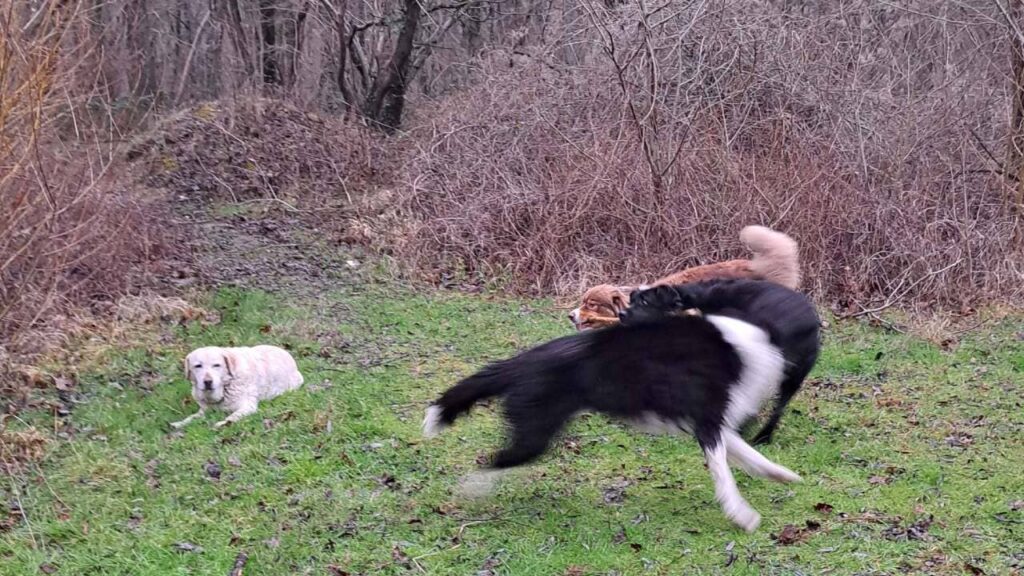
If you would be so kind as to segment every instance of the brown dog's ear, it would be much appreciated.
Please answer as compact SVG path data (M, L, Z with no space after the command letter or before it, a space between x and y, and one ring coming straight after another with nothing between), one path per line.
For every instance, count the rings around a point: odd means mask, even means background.
M224 351L223 356L224 362L229 376L233 377L238 365L238 360L234 353L229 351Z
M617 313L621 312L629 307L629 298L628 294L631 289L628 287L617 287L615 291L612 293L611 300L612 305L616 312Z

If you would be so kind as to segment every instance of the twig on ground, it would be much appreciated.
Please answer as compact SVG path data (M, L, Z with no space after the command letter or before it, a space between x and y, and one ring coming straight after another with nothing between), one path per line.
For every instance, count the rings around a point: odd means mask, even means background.
M243 570L248 560L248 554L244 551L240 551L237 556L234 563L233 567L230 571L228 576L243 576Z

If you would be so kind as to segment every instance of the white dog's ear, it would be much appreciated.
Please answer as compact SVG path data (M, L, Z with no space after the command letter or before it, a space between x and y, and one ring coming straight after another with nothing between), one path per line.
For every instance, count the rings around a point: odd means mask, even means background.
M223 353L223 357L226 368L229 376L233 377L236 370L238 366L238 359L233 352L225 350Z

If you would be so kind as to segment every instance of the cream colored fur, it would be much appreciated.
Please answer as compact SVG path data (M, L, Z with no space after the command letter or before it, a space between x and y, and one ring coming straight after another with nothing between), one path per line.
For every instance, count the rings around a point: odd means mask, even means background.
M795 290L800 286L801 278L799 263L798 244L789 235L761 226L751 225L742 229L739 236L742 243L756 255L750 262L750 268L757 276Z
M186 376L192 384L192 396L200 407L197 412L181 421L172 423L173 427L180 428L203 416L207 409L214 408L230 413L226 418L216 423L215 427L221 427L257 412L259 401L271 399L285 392L299 388L303 383L304 379L291 355L286 351L275 346L262 345L251 347L205 347L194 350L185 359Z

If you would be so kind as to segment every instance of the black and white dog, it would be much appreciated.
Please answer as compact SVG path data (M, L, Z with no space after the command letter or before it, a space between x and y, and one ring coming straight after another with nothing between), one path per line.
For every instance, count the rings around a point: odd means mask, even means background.
M728 316L755 325L768 333L772 345L780 350L786 362L777 400L768 421L751 441L755 445L769 442L788 404L816 363L820 346L820 319L813 305L807 297L795 291L772 282L730 279L726 280L712 280L682 285L666 285L634 291L630 297L630 307L619 314L620 321L626 325L659 319L668 314L695 309L706 315Z
M508 446L494 454L487 469L468 476L463 484L468 494L488 492L496 473L534 460L545 452L554 436L581 410L593 410L633 422L650 431L677 433L683 430L694 435L702 449L715 487L715 494L726 516L748 532L757 529L761 516L741 497L729 467L729 462L751 474L782 482L800 481L800 476L762 456L736 433L741 424L755 415L763 402L778 391L786 370L783 355L762 327L725 315L685 316L657 313L652 309L622 324L562 337L486 367L450 388L428 409L423 423L424 435L432 437L483 398L503 397L505 417L511 429Z

